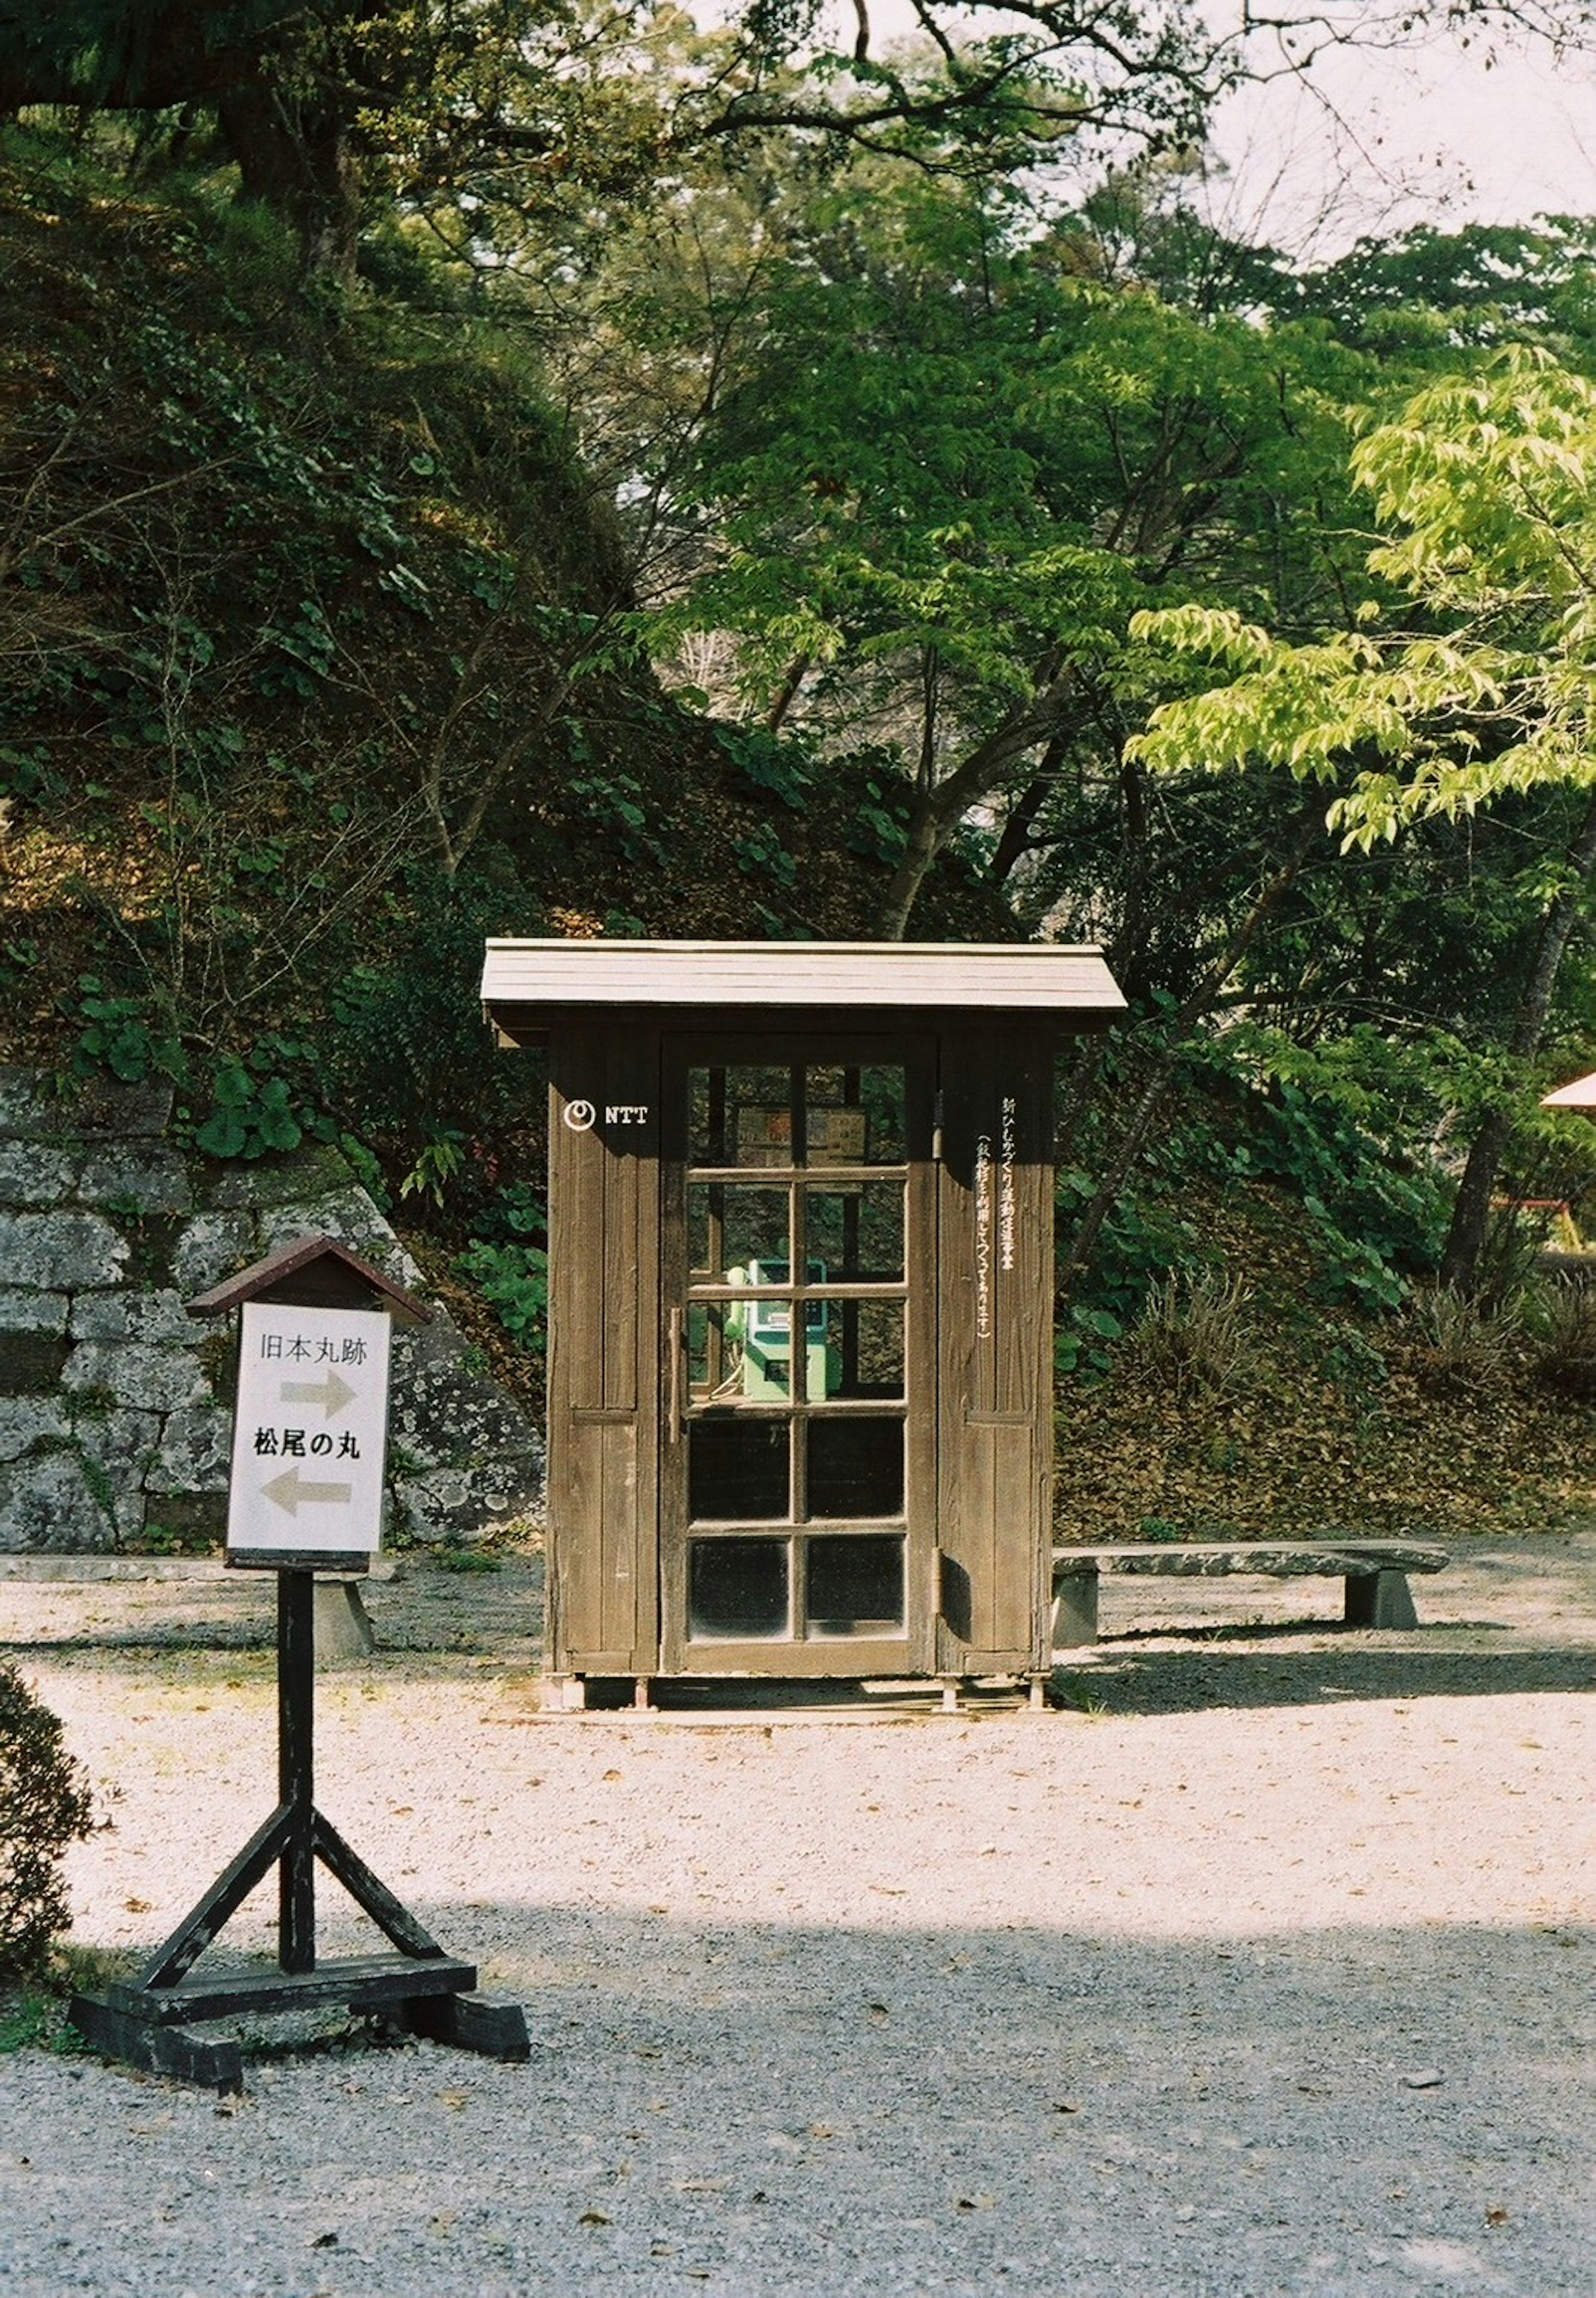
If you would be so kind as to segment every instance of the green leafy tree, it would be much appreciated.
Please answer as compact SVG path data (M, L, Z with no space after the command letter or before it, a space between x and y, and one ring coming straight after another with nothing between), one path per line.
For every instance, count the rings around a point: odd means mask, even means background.
M1407 594L1415 612L1393 628L1371 601L1352 624L1307 644L1277 638L1228 610L1185 608L1143 618L1142 636L1230 671L1227 683L1161 708L1134 746L1146 763L1162 769L1284 767L1299 781L1344 785L1328 810L1348 848L1366 852L1429 820L1462 821L1503 800L1552 789L1579 794L1566 848L1544 878L1541 921L1508 1035L1508 1052L1523 1064L1538 1050L1596 862L1596 385L1542 351L1514 347L1493 356L1478 372L1439 380L1360 440L1352 461L1387 537L1369 556L1371 573ZM1495 1179L1512 1133L1511 1105L1492 1107L1476 1130L1460 1186L1442 1275L1465 1289L1479 1267Z
M42 104L172 117L186 138L203 119L217 122L249 195L269 201L294 221L310 269L348 273L364 206L373 196L423 203L442 186L484 207L536 211L567 178L590 199L648 194L695 152L779 135L953 165L961 149L980 168L1025 165L1064 136L1102 128L1145 138L1188 135L1228 71L1223 47L1178 6L1151 0L1107 11L1076 0L1039 0L1023 11L922 0L916 13L927 39L912 57L882 49L861 0L848 39L834 45L814 0L749 0L715 32L699 37L678 8L633 0L608 8L576 0L328 0L316 8L278 0L0 0L0 113Z
M992 824L992 874L1004 882L1023 858L1077 835L1082 784L1109 785L1134 839L1140 792L1122 743L1146 707L1148 657L1128 636L1133 613L1154 599L1252 597L1302 616L1338 581L1327 493L1342 500L1346 431L1335 406L1359 367L1315 329L1266 335L1251 322L1180 308L1136 285L1103 286L1079 276L1080 231L1071 223L1039 239L997 191L892 182L863 169L779 215L741 276L738 335L673 476L677 516L704 540L699 563L657 620L661 634L731 632L744 683L743 707L770 728L798 723L834 747L869 739L896 747L911 782L901 851L881 930L901 935L929 869L980 806Z

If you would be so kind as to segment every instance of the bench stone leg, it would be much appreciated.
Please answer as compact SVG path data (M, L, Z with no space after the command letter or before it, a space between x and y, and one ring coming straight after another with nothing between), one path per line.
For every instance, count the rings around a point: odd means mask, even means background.
M1053 1649L1062 1649L1096 1644L1098 1640L1099 1575L1096 1569L1058 1575L1054 1583Z
M358 1583L351 1580L318 1580L313 1586L313 1644L315 1666L319 1668L365 1658L375 1651L375 1637Z
M1398 1570L1384 1570L1344 1578L1344 1621L1348 1625L1395 1629L1414 1629L1418 1624L1406 1574Z

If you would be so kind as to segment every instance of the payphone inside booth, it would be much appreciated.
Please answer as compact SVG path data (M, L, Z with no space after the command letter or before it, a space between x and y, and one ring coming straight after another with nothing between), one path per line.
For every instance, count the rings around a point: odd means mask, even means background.
M500 940L487 945L484 1002L504 1042L550 1046L549 1671L575 1706L590 1683L716 1677L1039 1679L1048 1666L1052 1311L1052 1074L1060 1034L1108 1023L1123 1005L1098 952L1059 946Z

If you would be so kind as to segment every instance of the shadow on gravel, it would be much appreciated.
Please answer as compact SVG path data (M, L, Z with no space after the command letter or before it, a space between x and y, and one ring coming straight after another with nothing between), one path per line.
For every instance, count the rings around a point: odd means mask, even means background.
M1325 1625L1319 1622L1292 1629L1219 1631L1199 1649L1126 1649L1145 1638L1128 1635L1096 1647L1091 1657L1054 1667L1053 1695L1062 1706L1112 1715L1157 1715L1213 1708L1293 1707L1359 1700L1374 1701L1596 1690L1596 1657L1587 1644L1476 1651L1369 1649L1352 1644L1306 1653L1224 1649L1221 1641L1231 1636L1311 1633L1322 1640Z
M211 2102L25 2054L18 2065L40 2170L0 2153L0 2272L11 2241L21 2298L79 2288L567 2294L567 2298L674 2298L707 2284L712 2298L1401 2298L1444 2286L1515 2298L1575 2298L1591 2288L1590 2064L1567 2005L1589 1977L1590 1944L1563 1928L1335 1927L1182 1942L1038 1930L699 1922L509 1900L475 1914L426 1907L451 1935L493 1941L492 1985L520 1992L532 2014L533 2063L508 2069L439 2050L362 2051L253 2074L252 2102L220 2118Z
M54 1657L117 1654L126 1657L165 1657L178 1651L198 1649L239 1652L276 1650L275 1626L229 1619L185 1621L169 1629L94 1632L62 1634L39 1633L22 1638L0 1638L0 1653L21 1655L47 1652Z

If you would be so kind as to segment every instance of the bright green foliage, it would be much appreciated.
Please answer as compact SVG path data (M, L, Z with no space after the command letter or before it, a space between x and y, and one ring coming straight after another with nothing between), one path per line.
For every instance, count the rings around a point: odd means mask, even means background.
M1596 386L1539 351L1517 349L1494 356L1477 374L1448 376L1414 396L1396 420L1371 427L1354 449L1352 470L1389 535L1369 557L1370 574L1416 602L1418 626L1391 632L1372 602L1357 626L1306 645L1275 639L1230 609L1165 611L1138 618L1138 635L1178 655L1221 663L1235 674L1227 685L1161 708L1131 748L1154 767L1175 771L1282 765L1299 778L1346 785L1329 810L1348 847L1367 849L1424 819L1465 817L1508 795L1596 780Z
M541 1202L525 1186L502 1189L468 1249L456 1259L456 1271L473 1284L495 1313L500 1326L526 1350L541 1350L545 1340L548 1299L548 1257L546 1244L546 1212Z

